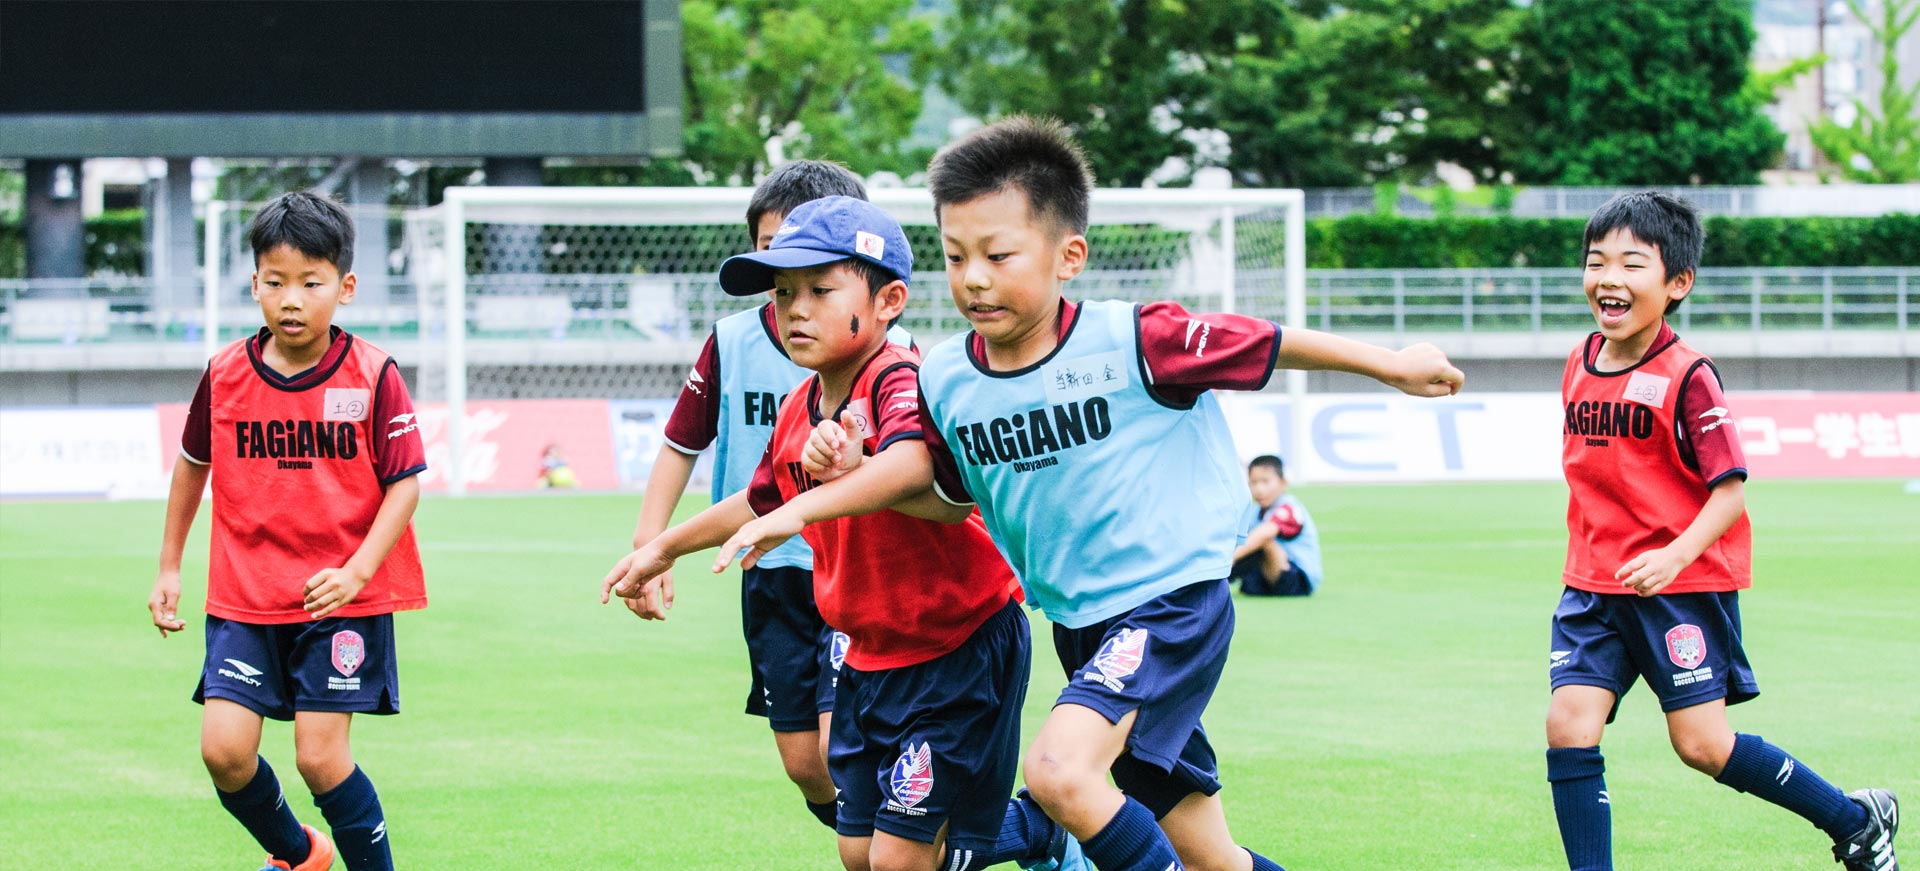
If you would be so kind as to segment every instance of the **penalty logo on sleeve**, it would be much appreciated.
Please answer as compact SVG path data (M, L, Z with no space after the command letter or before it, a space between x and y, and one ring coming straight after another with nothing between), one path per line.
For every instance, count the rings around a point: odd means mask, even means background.
M1082 674L1083 679L1102 683L1115 692L1123 691L1125 687L1124 679L1133 675L1141 665L1148 636L1148 630L1142 628L1122 629L1107 640L1091 662L1089 670Z
M888 802L888 810L912 816L924 815L925 810L916 807L930 795L934 782L930 744L922 741L917 747L910 742L891 770L890 777L893 799Z

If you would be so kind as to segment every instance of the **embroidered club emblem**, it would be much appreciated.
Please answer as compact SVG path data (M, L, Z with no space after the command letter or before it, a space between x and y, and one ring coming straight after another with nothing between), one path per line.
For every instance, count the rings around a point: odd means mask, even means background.
M896 762L890 773L891 787L896 803L905 808L912 808L929 796L933 785L930 744L923 742L917 747L910 743Z
M344 630L334 634L332 642L331 660L334 667L342 676L352 676L364 661L365 655L365 642L360 634L350 630Z
M1676 666L1690 670L1699 666L1705 658L1704 637L1700 627L1690 624L1680 624L1669 630L1665 636L1669 657Z
M1116 692L1125 689L1124 679L1133 675L1141 665L1148 636L1148 630L1141 628L1121 630L1107 640L1090 665L1090 669L1081 676L1085 679L1103 683Z

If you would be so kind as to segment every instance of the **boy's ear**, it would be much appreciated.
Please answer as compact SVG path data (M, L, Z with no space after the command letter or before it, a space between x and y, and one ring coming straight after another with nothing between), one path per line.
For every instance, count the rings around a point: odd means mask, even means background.
M338 304L343 305L350 304L355 296L357 288L357 273L349 272L341 279L341 293L338 299Z
M1088 256L1088 243L1084 236L1078 233L1067 236L1058 246L1056 254L1056 278L1061 281L1069 281L1085 268Z
M253 300L258 302L260 294L259 287L259 277L257 271L251 274L250 285L250 292Z
M874 315L883 323L889 323L902 315L909 295L908 285L899 279L895 279L882 287L874 297L875 308Z
M1666 282L1666 290L1669 301L1677 302L1687 297L1693 287L1696 274L1694 270L1688 270Z

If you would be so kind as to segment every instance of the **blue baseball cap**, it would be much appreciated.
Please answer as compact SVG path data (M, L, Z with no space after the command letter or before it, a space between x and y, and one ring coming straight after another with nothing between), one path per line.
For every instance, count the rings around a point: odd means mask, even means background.
M902 281L911 281L912 252L900 224L883 210L864 200L846 196L830 196L805 203L792 211L774 234L770 249L730 257L721 265L719 280L723 291L734 296L753 296L773 289L775 270L807 268L856 257L884 268Z

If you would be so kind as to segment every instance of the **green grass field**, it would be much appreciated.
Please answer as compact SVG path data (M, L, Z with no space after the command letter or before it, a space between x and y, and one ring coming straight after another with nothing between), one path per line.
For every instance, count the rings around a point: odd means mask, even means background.
M836 868L831 836L807 815L781 773L764 722L739 714L747 685L734 574L708 576L703 558L684 561L672 621L648 625L596 600L597 584L631 532L636 496L429 500L417 516L434 606L399 618L405 715L357 720L356 756L381 789L399 866L415 869ZM1555 484L1312 488L1299 490L1322 527L1330 582L1312 601L1240 601L1232 660L1206 721L1223 761L1227 814L1240 840L1297 869L1545 869L1562 867L1543 763L1547 622L1559 594L1564 489ZM189 632L162 641L145 614L162 516L159 503L0 504L0 868L255 869L260 851L216 803L196 752L199 709L188 700L199 670L205 518L187 552ZM1887 786L1920 803L1920 499L1893 482L1761 482L1749 491L1756 534L1756 589L1743 596L1749 651L1765 695L1733 711L1736 729L1765 735L1844 788ZM1638 688L1605 740L1620 868L1824 869L1833 867L1824 836L1791 814L1713 783L1673 757L1652 693ZM270 724L264 745L303 820L320 822L294 772L290 728ZM1030 737L1063 680L1039 631L1026 728ZM1906 835L1910 862L1920 861L1920 836Z

